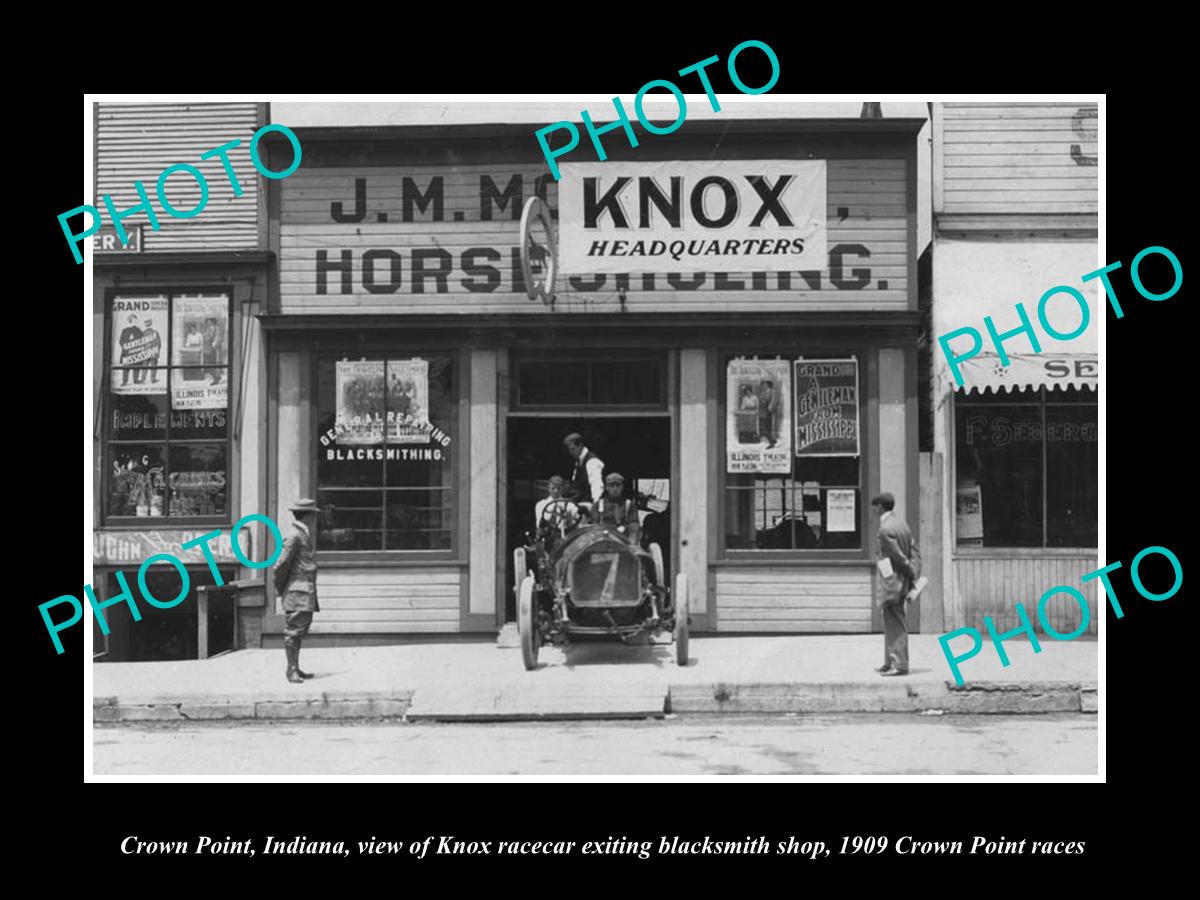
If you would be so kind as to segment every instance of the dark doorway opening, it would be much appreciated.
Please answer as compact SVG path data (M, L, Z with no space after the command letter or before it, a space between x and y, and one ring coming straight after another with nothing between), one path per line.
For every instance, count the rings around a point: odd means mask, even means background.
M569 480L575 463L563 444L563 438L574 431L582 435L585 445L605 463L605 475L619 471L625 478L626 496L643 495L640 516L646 540L658 542L663 551L665 571L670 572L672 495L671 490L671 420L669 415L512 415L508 419L507 478L505 548L506 595L505 621L514 621L517 613L514 588L513 549L526 544L526 532L533 534L535 503L547 495L547 480L555 474Z

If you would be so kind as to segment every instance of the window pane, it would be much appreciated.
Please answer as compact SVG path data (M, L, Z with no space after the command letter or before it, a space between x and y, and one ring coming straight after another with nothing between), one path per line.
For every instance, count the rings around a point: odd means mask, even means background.
M625 362L601 362L591 364L591 402L596 404L655 405L663 403L662 368L654 362L629 361Z
M111 398L110 429L112 438L119 440L141 440L165 438L167 421L166 370L114 370L114 379L121 373L133 373L144 374L151 372L160 375L163 391L158 395L129 394L125 395L115 393Z
M857 549L861 547L861 498L858 488L824 488L817 482L802 482L789 478L772 478L752 476L730 476L731 485L726 492L726 546L731 549Z
M209 516L222 515L227 512L227 485L226 444L201 444L197 445L174 445L169 448L169 458L170 516Z
M368 366L325 358L318 362L318 487L342 486L381 487L383 483L382 417L383 407L383 364ZM335 395L340 385L342 395L340 402ZM373 527L380 530L382 521L377 521ZM337 420L339 408L343 419ZM382 516L382 502L377 505Z
M959 546L976 545L996 547L1042 547L1042 407L1033 406L961 404L956 415L956 449L958 500L957 542Z
M172 343L173 351L172 366L224 366L228 364L228 298L224 296L181 295L173 298L172 313Z
M583 404L588 401L588 364L558 361L540 362L520 362L519 369L519 401L521 405Z
M453 529L453 453L457 416L452 357L444 356L403 358L398 352L393 358L351 361L327 357L318 360L318 496L322 506L334 507L318 543L322 550L375 550L450 549Z
M1052 547L1096 547L1098 542L1098 430L1097 406L1048 407L1046 421L1047 483L1047 544Z
M449 549L451 544L452 509L450 492L434 490L421 491L405 490L388 490L387 495L387 516L386 549L392 550L409 549Z
M110 445L110 456L113 465L109 480L109 515L118 516L158 517L163 515L166 482L164 478L164 462L161 445Z
M323 513L317 532L317 547L321 550L355 551L382 550L383 492L378 490L337 490L319 489L317 499Z

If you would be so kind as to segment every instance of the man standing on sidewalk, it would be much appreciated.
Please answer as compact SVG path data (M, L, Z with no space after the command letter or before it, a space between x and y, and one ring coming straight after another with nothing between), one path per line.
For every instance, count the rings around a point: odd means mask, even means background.
M909 594L920 574L921 560L919 549L906 522L894 514L895 499L891 493L883 492L872 499L871 506L880 516L878 529L881 608L885 631L885 662L877 671L886 676L902 676L908 674L909 664L905 605Z
M290 508L295 517L293 533L286 539L282 553L275 565L275 586L282 595L285 618L284 643L287 661L287 681L301 684L304 679L314 677L299 668L299 655L301 643L311 625L313 613L319 611L316 586L317 568L315 560L315 531L318 509L315 499L302 499Z

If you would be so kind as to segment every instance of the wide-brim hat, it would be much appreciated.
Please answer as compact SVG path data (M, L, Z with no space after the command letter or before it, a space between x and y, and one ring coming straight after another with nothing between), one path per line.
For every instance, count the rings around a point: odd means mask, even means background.
M319 510L317 503L314 499L309 498L305 498L297 501L289 507L290 511L302 513L305 512L318 512Z

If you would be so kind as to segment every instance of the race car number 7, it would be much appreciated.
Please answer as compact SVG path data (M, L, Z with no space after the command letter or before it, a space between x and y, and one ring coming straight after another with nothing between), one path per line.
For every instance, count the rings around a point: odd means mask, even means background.
M614 552L610 553L591 554L590 558L592 566L608 562L609 567L601 593L601 602L610 603L613 598L618 570L619 554Z

